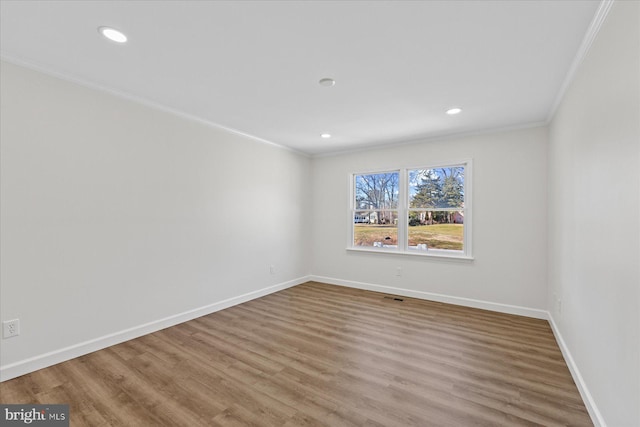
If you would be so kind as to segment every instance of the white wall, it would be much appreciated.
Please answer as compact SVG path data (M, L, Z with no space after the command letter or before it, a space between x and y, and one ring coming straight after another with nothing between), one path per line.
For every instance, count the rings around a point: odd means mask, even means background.
M3 367L101 337L278 284L292 283L309 273L308 226L302 219L312 211L307 186L310 179L310 159L292 152L98 91L3 62L1 70L1 313L2 320L20 318L22 335L1 341L0 359ZM276 266L276 274L270 275L270 265Z
M314 275L333 283L347 282L351 285L369 284L403 289L397 293L465 304L544 317L546 302L546 165L547 131L545 127L523 130L404 145L318 158L314 159L313 186L315 220L313 224L314 251L312 269ZM375 253L357 253L346 251L349 223L347 215L349 207L349 173L419 165L423 163L456 160L473 159L473 261L461 261ZM397 266L402 267L402 277L395 276ZM514 306L533 310L513 311Z
M640 57L639 2L615 2L595 41L556 113L550 128L549 172L549 308L555 323L595 404L595 415L599 423L619 427L640 425L640 313L639 299L640 277Z

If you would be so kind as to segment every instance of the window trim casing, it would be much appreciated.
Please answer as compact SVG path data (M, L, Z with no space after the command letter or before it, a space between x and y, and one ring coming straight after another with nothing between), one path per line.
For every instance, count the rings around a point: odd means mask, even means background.
M473 173L472 159L462 159L464 160L431 162L417 166L406 166L393 168L375 169L359 172L349 173L349 190L348 217L349 229L347 247L348 251L402 255L460 260L473 260L472 234L473 212L473 193L472 189ZM465 170L464 189L464 209L465 215L463 241L463 250L459 251L436 249L425 251L409 250L408 245L408 215L410 210L409 205L409 171L419 169L429 169L456 166L464 166ZM397 226L398 240L397 249L370 247L354 246L354 224L353 215L355 211L355 180L357 175L378 174L395 172L399 173L398 222Z

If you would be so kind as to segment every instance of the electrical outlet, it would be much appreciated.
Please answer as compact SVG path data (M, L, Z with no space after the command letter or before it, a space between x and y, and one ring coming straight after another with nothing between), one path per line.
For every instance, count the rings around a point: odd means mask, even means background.
M3 338L8 338L12 337L17 336L20 334L20 320L18 319L12 319L14 320L3 321Z
M271 275L275 275L276 273L276 267L274 265L270 265L270 273Z
M562 312L562 301L561 299L557 299L557 310L558 314L561 314Z
M400 277L401 275L402 277L402 269L401 267L397 267L396 270L396 276Z

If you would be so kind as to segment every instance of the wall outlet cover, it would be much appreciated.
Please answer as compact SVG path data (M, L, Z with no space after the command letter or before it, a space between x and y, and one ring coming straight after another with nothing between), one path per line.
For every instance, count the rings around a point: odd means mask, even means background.
M20 334L20 320L18 319L12 319L14 320L3 321L3 338L8 338L12 337L17 336Z

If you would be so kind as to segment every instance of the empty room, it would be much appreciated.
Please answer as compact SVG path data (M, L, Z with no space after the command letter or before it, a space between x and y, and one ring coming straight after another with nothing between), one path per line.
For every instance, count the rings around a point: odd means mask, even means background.
M634 0L476 1L141 1L0 0L0 322L0 426L583 426L640 427L640 2Z

